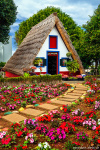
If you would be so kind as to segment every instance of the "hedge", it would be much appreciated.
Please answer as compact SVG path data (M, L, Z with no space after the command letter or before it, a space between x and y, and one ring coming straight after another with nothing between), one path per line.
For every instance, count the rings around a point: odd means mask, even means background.
M35 76L37 75L27 77L23 77L23 76L18 77L4 78L0 78L0 82L12 82L25 81L29 81L34 82L36 80L38 82L48 82L52 81L57 80L61 81L62 80L62 76L59 74L57 75L41 75Z

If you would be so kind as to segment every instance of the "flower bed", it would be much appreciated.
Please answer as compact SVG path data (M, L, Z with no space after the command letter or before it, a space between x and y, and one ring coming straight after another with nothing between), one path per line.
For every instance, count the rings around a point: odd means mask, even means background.
M94 101L93 104L88 107L88 103L84 103L84 102L86 98L80 100L76 103L77 105L72 104L74 105L68 106L69 105L64 105L57 110L52 110L47 112L41 116L34 118L29 118L24 120L24 122L20 123L12 123L8 131L9 132L6 132L0 131L0 149L5 150L7 149L12 150L12 149L17 150L22 149L29 150L33 149L40 150L42 149L55 150L74 149L75 146L77 150L81 147L86 147L87 150L92 145L94 148L99 147L100 142L99 138L100 134L100 125L98 124L98 120L100 117L100 113L99 104L100 98L100 94L95 91L95 94L90 95L90 99L95 99L95 103ZM28 86L30 85L24 86L24 85L20 87L5 87L1 88L0 94L1 104L0 108L1 117L3 113L5 112L1 111L4 106L6 110L10 110L9 107L9 102L12 106L12 104L16 104L16 109L21 106L21 104L25 105L27 104L31 104L31 101L42 102L46 95L46 99L48 98L47 93L53 91L53 95L49 93L50 97L51 95L56 96L56 93L64 91L66 87L68 89L67 83L62 86L62 88L60 84L56 85L52 85L52 87L47 86L43 83L40 88L35 86L36 85ZM22 102L25 100L26 104ZM0 121L2 121L2 118L0 118ZM55 89L59 89L58 91ZM98 84L97 87L99 86ZM35 104L34 102L33 105Z

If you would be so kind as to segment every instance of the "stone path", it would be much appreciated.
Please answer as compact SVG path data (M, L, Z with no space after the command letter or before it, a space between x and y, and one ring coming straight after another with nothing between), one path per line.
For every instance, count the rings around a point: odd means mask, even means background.
M44 111L34 109L30 108L27 109L20 112L27 115L37 116L44 113Z
M4 119L13 123L14 122L20 123L19 122L24 120L27 119L27 118L21 115L13 113L14 114L10 114L2 117Z
M20 115L18 111L18 113L14 113L1 117L5 120L11 122L16 122L20 123L19 122L24 120L28 117L24 117L23 115L30 115L36 117L43 114L44 112L48 110L48 111L51 110L56 109L60 107L59 105L71 105L71 103L75 101L83 94L87 91L87 87L84 86L80 84L75 84L76 88L74 90L72 89L65 93L63 97L62 95L57 98L52 99L49 101L51 104L46 103L39 105L34 109L34 106L32 105L27 105L26 109L20 112L22 113ZM3 126L0 126L0 130L2 127Z

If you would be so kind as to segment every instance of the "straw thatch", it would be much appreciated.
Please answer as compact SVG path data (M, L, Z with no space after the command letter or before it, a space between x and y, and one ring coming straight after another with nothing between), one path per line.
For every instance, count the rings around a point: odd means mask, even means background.
M85 73L84 69L82 65L82 63L74 47L73 46L71 41L66 31L63 26L63 25L57 16L57 13L54 13L52 14L44 20L33 27L32 28L28 33L24 39L21 44L13 55L8 61L4 67L4 71L6 71L19 75L23 75L24 71L23 72L23 68L28 68L32 65L35 58L39 52L39 51L44 43L49 34L55 25L58 30L67 48L72 54L72 56L75 61L75 58L78 62L80 66L80 74Z

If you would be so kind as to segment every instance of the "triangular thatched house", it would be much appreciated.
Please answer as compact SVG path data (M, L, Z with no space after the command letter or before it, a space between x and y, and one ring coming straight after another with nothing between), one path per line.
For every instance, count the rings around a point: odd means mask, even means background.
M16 51L3 68L6 73L6 76L10 77L14 76L18 76L23 75L23 68L30 68L33 64L34 59L37 57L41 58L44 61L38 66L37 67L36 71L35 69L36 74L39 74L40 70L39 68L41 66L42 67L42 72L40 73L44 74L48 73L49 74L57 74L62 73L67 74L69 73L68 70L64 64L64 61L69 59L66 57L66 53L71 52L72 54L72 59L77 60L80 66L79 70L81 75L82 74L84 73L84 69L82 65L82 63L74 47L73 46L71 41L67 33L58 17L56 13L51 14L51 15L41 22L34 26L32 28L28 33L24 39L21 44Z

